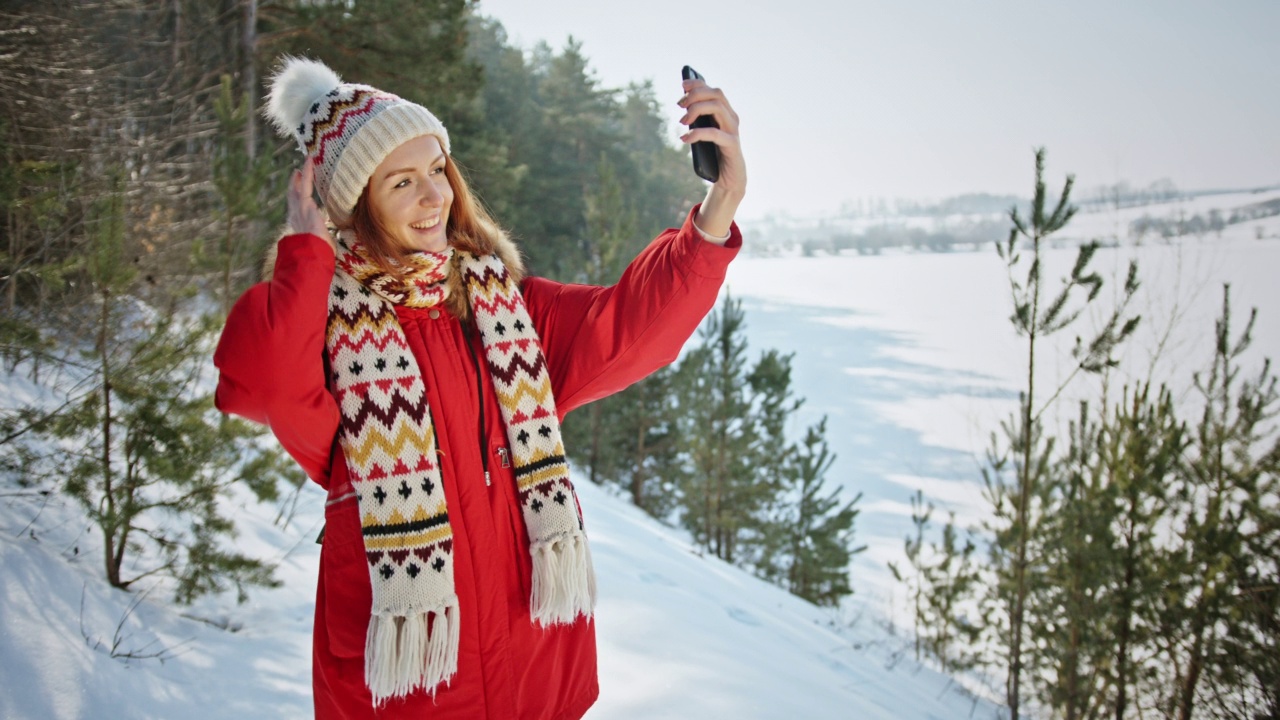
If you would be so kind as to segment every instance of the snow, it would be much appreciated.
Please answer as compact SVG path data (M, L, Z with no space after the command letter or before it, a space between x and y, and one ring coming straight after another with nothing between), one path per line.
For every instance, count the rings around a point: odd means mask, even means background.
M251 591L249 603L237 606L233 595L205 599L188 608L170 605L171 590L162 583L140 582L136 593L113 589L102 580L101 547L77 509L57 498L22 496L5 498L0 506L0 561L5 573L0 609L0 718L153 718L310 717L310 633L318 550L298 544L303 531L296 522L288 531L270 525L276 509L246 502L241 520L243 546L279 563L277 575L285 587L268 591ZM308 506L316 518L322 514L322 493L313 490Z
M308 487L288 528L273 525L277 508L246 503L239 514L244 546L278 560L281 588L251 591L249 602L237 606L232 597L205 598L189 609L175 609L166 603L162 586L132 594L110 588L100 580L99 550L73 508L39 496L8 497L0 505L0 560L6 580L0 593L0 719L45 720L106 717L173 718L310 717L310 618L319 550L312 540L323 512L323 493ZM971 696L948 678L900 657L904 646L870 615L851 625L847 615L819 609L716 559L700 555L679 532L660 525L621 498L589 483L580 483L579 492L592 536L601 596L597 614L602 695L587 717L593 720L639 720L643 718L847 718L852 707L865 718L993 717L994 707ZM119 654L162 655L164 660L111 658L111 644L119 637Z
M973 679L952 679L913 663L907 637L892 632L904 605L885 564L902 558L902 538L911 530L909 500L918 488L939 507L935 522L953 510L961 527L977 526L985 516L979 470L990 433L1015 405L1024 365L1023 345L1008 326L1009 300L1004 265L989 247L976 252L939 254L897 252L876 256L741 258L729 270L729 292L744 299L752 354L771 348L793 351L796 391L809 399L793 432L827 414L829 441L838 456L828 478L863 496L855 541L868 545L852 566L856 596L838 611L819 609L698 551L683 533L659 524L608 491L585 482L578 487L593 544L601 595L597 616L602 694L590 720L670 718L992 718L997 708L963 690ZM170 605L171 587L146 580L128 594L102 582L100 544L73 503L4 481L0 484L0 719L310 717L310 637L324 493L308 484L287 523L277 519L288 503L258 505L245 494L233 498L240 550L278 563L279 588L252 590L242 606L231 593L202 599L189 609ZM1251 305L1262 310L1251 360L1280 355L1280 287L1271 279L1280 260L1280 217L1231 226L1217 235L1103 249L1095 261L1113 288L1129 257L1137 257L1144 286L1134 308L1146 318L1113 378L1113 387L1144 377L1151 366L1175 380L1181 399L1191 401L1189 373L1207 360L1206 339L1221 305L1220 283L1231 281L1238 329ZM1134 216L1231 208L1219 196L1168 207L1082 214L1070 228L1077 238L1117 236ZM0 379L0 402L7 406L49 396L17 375ZM1072 247L1049 250L1047 277L1060 277L1075 257ZM1065 361L1045 362L1040 387L1053 387L1069 373ZM1063 357L1072 337L1048 345L1042 358ZM1068 400L1097 385L1076 380L1063 395ZM1276 196L1238 195L1228 202L1247 204Z

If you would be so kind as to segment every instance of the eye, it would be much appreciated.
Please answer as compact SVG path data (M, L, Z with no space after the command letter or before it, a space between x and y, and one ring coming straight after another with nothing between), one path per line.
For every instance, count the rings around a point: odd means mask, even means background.
M436 175L443 174L446 168L442 165L430 171L432 175Z
M408 178L402 180L392 187L396 189L407 187L410 182Z

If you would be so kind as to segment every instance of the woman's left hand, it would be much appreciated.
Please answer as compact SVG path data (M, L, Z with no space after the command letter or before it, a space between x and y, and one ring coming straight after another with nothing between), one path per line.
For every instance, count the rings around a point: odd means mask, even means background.
M715 143L719 152L719 178L710 188L695 220L700 228L709 235L723 236L728 233L738 206L745 195L747 180L746 168L739 137L739 118L720 89L707 86L703 79L683 80L684 93L678 104L687 111L679 122L687 126L700 116L711 116L719 127L690 129L680 137L685 144L702 141Z
M335 243L328 230L325 215L313 198L314 168L311 158L307 158L302 167L292 175L286 198L287 213L285 220L293 233L310 233L327 241L331 247L335 247Z

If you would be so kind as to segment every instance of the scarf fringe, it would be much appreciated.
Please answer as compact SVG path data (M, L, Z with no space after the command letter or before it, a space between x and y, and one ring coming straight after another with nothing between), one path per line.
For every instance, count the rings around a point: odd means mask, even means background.
M375 707L380 707L391 699L405 696L419 688L434 694L442 683L447 683L457 670L460 630L456 597L445 606L432 610L411 613L407 616L390 613L376 613L370 618L365 651L365 680L372 694Z
M531 614L534 621L545 627L557 624L571 624L579 614L588 618L592 616L597 596L596 585L589 544L584 533L578 529L531 545L532 565L532 581Z

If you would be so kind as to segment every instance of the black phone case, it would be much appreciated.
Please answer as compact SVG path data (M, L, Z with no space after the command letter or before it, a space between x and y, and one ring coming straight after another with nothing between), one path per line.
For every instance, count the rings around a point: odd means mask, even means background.
M692 156L694 172L700 177L712 183L718 181L719 171L719 153L715 143L704 141L692 143ZM688 126L692 129L710 127L719 128L712 116L699 116ZM682 79L705 79L687 64L682 71Z

